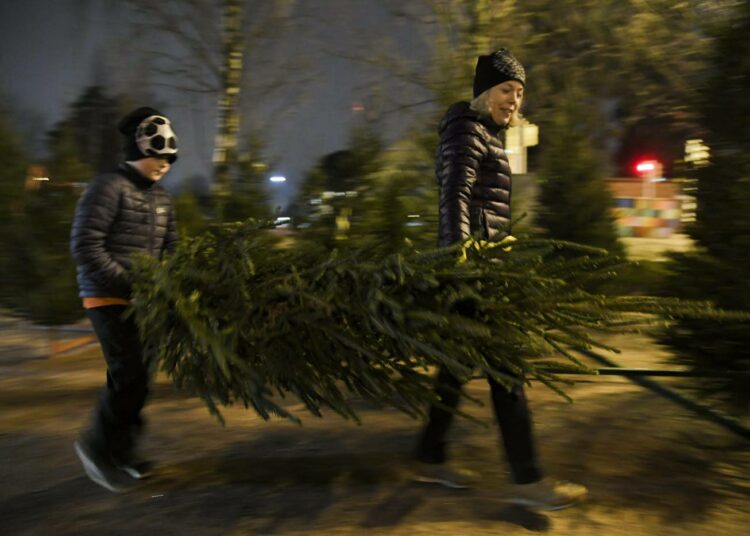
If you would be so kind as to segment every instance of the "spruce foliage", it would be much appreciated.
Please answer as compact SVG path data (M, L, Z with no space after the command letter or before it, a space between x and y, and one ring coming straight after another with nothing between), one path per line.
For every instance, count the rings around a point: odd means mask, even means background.
M512 244L469 241L462 245L431 251L409 250L383 257L371 249L331 253L312 242L299 241L292 247L279 247L273 232L249 221L244 224L219 226L202 235L182 242L175 253L164 260L142 259L136 271L134 310L152 365L168 373L177 386L202 397L217 416L221 405L244 404L266 419L273 415L299 420L285 409L279 398L294 394L316 416L326 407L344 417L358 419L352 400L357 398L398 409L412 416L421 415L428 401L434 401L431 373L436 366L446 365L457 377L467 379L476 371L492 376L507 387L515 381L537 380L564 396L554 372L563 369L587 370L569 350L601 346L590 336L591 330L620 330L674 314L707 315L704 304L679 304L675 300L594 295L585 290L592 280L610 276L620 261L595 248L547 240L521 239ZM559 255L565 251L576 251L577 256Z
M53 137L50 149L53 153L48 165L51 182L27 182L25 188L23 178L26 173L18 154L11 152L11 147L0 131L0 149L9 157L8 168L15 171L15 176L8 177L8 211L0 221L0 238L2 281L0 285L0 303L14 313L43 324L56 325L74 321L80 318L81 313L75 276L75 266L69 252L69 234L78 193L70 184L90 176L92 172L78 157L72 128L66 127ZM0 177L0 183L5 182L5 177Z
M618 255L624 252L618 239L614 218L611 211L614 201L603 179L602 165L579 119L585 117L582 106L563 100L555 114L554 124L548 129L544 139L545 150L542 156L541 182L538 213L535 221L548 237L576 242L606 249Z
M747 149L750 142L750 59L742 52L750 47L750 2L744 2L735 20L719 35L712 63L712 74L700 92L700 109L706 129L705 141L711 151L710 164L698 170L697 221L690 233L699 246L696 252L674 255L671 267L677 276L670 280L669 291L672 295L688 298L710 299L720 307L750 311L750 160ZM731 322L719 323L705 319L680 321L663 339L675 349L680 362L694 369L709 370L720 373L720 377L707 378L698 385L704 393L726 403L729 408L746 415L750 409L750 325L746 322Z

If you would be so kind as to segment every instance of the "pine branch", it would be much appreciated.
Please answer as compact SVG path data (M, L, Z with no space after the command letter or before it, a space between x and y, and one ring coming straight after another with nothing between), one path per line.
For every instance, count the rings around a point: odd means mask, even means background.
M211 412L221 419L219 407L241 403L266 419L276 415L299 423L299 418L283 408L279 399L295 395L310 413L321 417L323 407L359 423L351 398L357 397L416 416L422 415L428 403L435 402L430 371L445 366L459 378L469 379L475 371L491 377L505 386L536 380L567 399L555 372L567 368L591 373L570 350L594 347L617 350L596 340L594 332L653 324L679 317L727 319L748 318L746 314L722 312L702 303L647 297L612 297L587 292L584 283L612 272L621 261L607 257L601 250L558 241L518 239L510 252L493 243L470 241L452 248L379 257L371 249L331 253L301 239L292 249L279 249L264 224L250 223L217 227L180 244L174 254L163 260L141 259L137 265L133 311L153 367L165 371L178 387L203 398ZM559 360L549 361L550 352L558 353Z

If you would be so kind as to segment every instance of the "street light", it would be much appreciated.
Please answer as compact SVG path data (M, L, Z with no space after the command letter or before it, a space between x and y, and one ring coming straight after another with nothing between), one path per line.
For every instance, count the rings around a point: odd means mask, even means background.
M282 183L286 181L286 177L279 175L274 175L276 176L271 176L269 180L272 182L277 183Z

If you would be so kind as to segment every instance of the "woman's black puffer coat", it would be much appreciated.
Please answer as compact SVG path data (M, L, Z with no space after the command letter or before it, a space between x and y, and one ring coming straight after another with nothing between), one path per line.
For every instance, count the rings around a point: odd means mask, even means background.
M144 253L157 257L174 248L177 240L177 233L174 209L169 193L158 184L144 177L129 165L123 163L115 172L98 176L88 186L78 203L71 231L71 251L77 266L77 279L80 297L116 297L129 299L131 290L130 270L133 253Z
M436 152L436 174L440 189L438 246L448 246L464 240L470 236L477 235L484 239L498 239L511 219L511 173L507 156L498 135L502 129L489 118L484 118L470 108L468 102L459 102L449 108L439 127L440 140Z

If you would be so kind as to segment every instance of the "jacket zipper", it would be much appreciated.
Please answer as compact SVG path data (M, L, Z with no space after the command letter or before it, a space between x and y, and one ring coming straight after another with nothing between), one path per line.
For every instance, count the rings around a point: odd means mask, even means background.
M154 253L154 238L155 224L156 218L155 214L154 197L149 192L148 196L149 202L149 253L152 257Z

